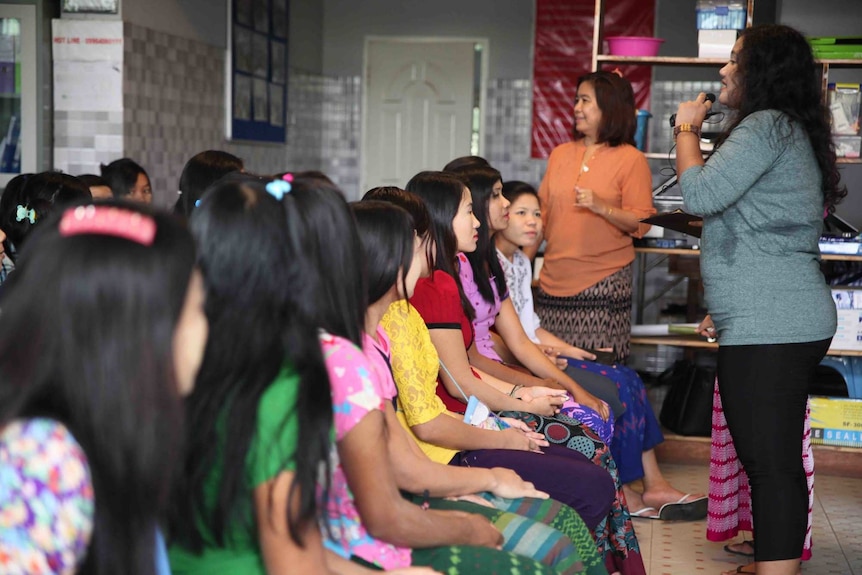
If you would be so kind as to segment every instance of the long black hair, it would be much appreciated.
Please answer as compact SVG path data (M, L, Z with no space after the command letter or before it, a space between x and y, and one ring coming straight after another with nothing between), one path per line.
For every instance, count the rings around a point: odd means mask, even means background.
M478 235L477 249L473 252L465 254L472 268L475 282L485 302L494 303L494 294L491 283L493 280L500 298L507 290L505 276L498 258L492 230L490 224L489 207L494 185L498 182L502 183L502 178L499 171L489 166L467 165L453 171L465 180L472 197L474 214L480 223Z
M406 210L413 219L414 230L416 234L425 244L425 252L428 269L433 271L434 267L436 244L436 238L428 210L420 197L408 191L395 187L378 187L370 190L363 196L362 201L371 200L388 202L396 205Z
M293 180L291 194L294 198L301 221L302 248L309 260L309 268L304 278L313 293L308 296L306 308L313 311L315 325L334 335L347 339L361 348L366 310L368 306L367 281L367 269L359 247L360 241L354 218L340 189L329 181L319 178L306 178L298 177ZM356 247L354 251L332 248L342 244Z
M3 191L2 196L0 196L0 229L7 233L11 226L13 221L17 220L17 207L20 203L20 198L25 182L35 174L29 173L24 173L16 176L9 181ZM14 261L15 257L16 248L8 236L4 243L5 251L8 257Z
M2 228L7 234L10 241L18 252L22 249L26 239L39 223L46 218L55 206L61 207L91 201L92 197L88 187L76 177L56 171L47 171L29 176L18 194L14 205L10 204L9 208L14 211L10 212L7 217L6 227ZM33 217L16 217L19 209Z
M399 273L401 274L402 292L407 298L406 277L412 265L415 232L413 218L406 210L392 203L373 200L365 200L349 204L356 222L366 269L368 301L373 303L379 300L396 284Z
M186 487L177 500L172 520L172 535L184 545L197 551L205 544L197 527L202 523L210 529L219 545L225 545L233 524L240 523L253 530L253 485L249 485L245 463L255 437L258 410L261 398L283 369L290 369L300 379L297 399L292 411L285 405L283 426L293 416L299 422L295 456L295 477L289 493L289 509L285 509L291 538L302 546L301 531L319 518L315 487L321 466L328 471L329 434L332 423L330 388L315 325L303 311L308 293L304 276L307 265L297 235L299 224L291 193L279 201L265 191L265 181L250 176L228 175L207 190L191 219L191 229L198 243L200 266L207 283L206 314L210 323L210 335L195 390L187 402L189 449L186 464ZM206 499L207 484L215 470L221 476L215 501ZM290 461L282 461L282 469L288 470Z
M752 113L763 110L777 110L789 117L792 125L797 122L807 134L822 175L822 189L824 196L824 208L830 212L847 194L846 186L841 186L834 145L831 136L830 113L822 101L821 86L811 47L800 32L787 26L770 24L752 27L741 32L742 46L737 58L737 75L741 92L741 98L736 115L726 130L717 138L716 147L720 146L739 123Z
M47 417L63 423L85 452L95 492L95 518L93 535L81 573L153 575L156 527L161 513L167 509L172 479L181 463L182 437L182 409L174 365L173 337L184 303L195 261L193 240L186 228L169 216L135 206L109 202L101 205L57 210L36 229L20 255L15 273L9 276L0 299L0 428L16 418ZM90 233L63 235L57 221L73 210L119 210L154 222L156 231L150 246L113 235Z
M452 276L458 286L462 307L471 321L475 316L475 311L464 293L456 267L457 251L457 240L452 225L453 220L458 212L466 183L457 175L446 172L423 171L417 174L407 183L406 190L418 196L424 203L430 217L436 241L436 251L434 269L440 270Z
M189 217L196 206L197 202L206 189L226 174L233 172L240 172L245 168L242 159L227 152L216 150L206 150L195 155L188 160L184 167L179 180L179 197L174 207L174 212Z

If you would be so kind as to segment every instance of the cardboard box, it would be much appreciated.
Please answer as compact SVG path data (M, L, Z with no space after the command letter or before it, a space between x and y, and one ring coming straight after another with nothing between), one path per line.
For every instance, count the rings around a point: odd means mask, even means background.
M862 448L862 399L837 398L833 397L811 396L810 400L811 410L811 444Z

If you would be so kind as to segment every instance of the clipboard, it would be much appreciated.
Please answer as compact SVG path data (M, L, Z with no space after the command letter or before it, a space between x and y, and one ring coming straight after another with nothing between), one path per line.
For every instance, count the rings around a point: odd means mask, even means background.
M670 212L659 214L641 220L641 222L677 231L700 239L702 233L703 219L699 216L689 214L680 209Z

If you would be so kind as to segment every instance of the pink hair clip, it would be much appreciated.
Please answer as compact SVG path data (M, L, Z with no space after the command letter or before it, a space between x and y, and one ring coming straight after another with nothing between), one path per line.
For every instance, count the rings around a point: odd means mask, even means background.
M149 216L117 207L87 205L67 210L62 216L59 227L61 235L67 237L77 235L91 234L113 236L129 240L148 247L153 243L156 232L156 222Z
M286 173L282 176L282 180L283 180L289 183L293 183L294 177L292 173Z

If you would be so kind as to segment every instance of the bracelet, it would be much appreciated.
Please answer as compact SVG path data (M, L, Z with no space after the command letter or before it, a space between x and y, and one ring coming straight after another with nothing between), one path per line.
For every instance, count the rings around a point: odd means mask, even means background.
M609 206L607 211L606 216L609 217L613 214L613 208Z
M684 123L674 127L673 134L674 142L680 133L686 132L690 132L695 134L699 139L701 134L701 128L697 126L688 123Z
M514 395L516 391L524 387L523 385L514 385L512 389L508 395L511 397L515 397Z

